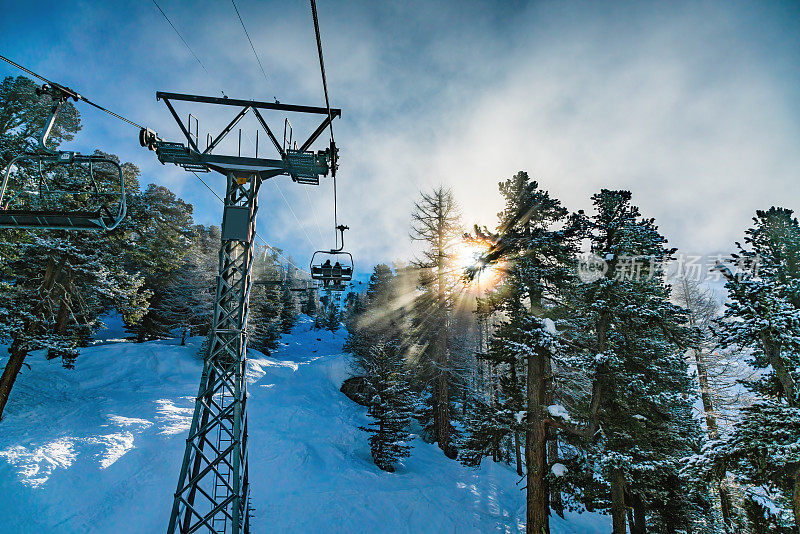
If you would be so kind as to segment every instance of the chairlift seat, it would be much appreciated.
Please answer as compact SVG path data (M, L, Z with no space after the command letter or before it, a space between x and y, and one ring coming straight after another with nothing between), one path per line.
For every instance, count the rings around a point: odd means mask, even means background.
M353 276L354 266L352 256L349 252L334 250L328 251L316 251L312 256L309 270L311 275L312 280L321 281L321 290L328 290L337 292L344 291L351 280ZM325 262L316 261L317 256L325 257ZM340 263L337 269L335 263Z
M124 219L127 209L125 189L121 166L115 161L102 156L92 155L83 155L74 152L60 151L51 153L27 153L12 159L5 171L0 192L0 228L72 230L91 230L95 231L112 230ZM42 166L43 162L57 166L78 165L88 165L88 190L53 190L49 188ZM16 192L10 191L9 180L12 168L26 161L38 164L39 172L38 187L34 189L19 188ZM91 199L90 206L71 210L58 210L43 206L39 209L32 209L29 204L32 201L41 205L44 199L70 195L85 196ZM112 192L100 190L95 177L95 169L96 165L107 165L112 169L109 173L119 189ZM22 206L16 204L22 200Z
M103 217L101 210L90 212L71 212L67 213L50 210L46 211L30 210L0 210L0 228L41 229L41 228L75 230L103 230L115 224L113 218Z

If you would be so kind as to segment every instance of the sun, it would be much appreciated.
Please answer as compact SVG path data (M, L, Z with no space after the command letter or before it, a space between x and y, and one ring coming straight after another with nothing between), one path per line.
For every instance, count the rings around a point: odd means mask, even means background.
M489 289L495 286L501 281L502 263L487 264L483 259L491 244L483 240L477 239L465 239L455 245L451 260L451 269L454 277L458 279L463 286L472 289ZM468 269L477 269L477 275L471 283L463 278Z

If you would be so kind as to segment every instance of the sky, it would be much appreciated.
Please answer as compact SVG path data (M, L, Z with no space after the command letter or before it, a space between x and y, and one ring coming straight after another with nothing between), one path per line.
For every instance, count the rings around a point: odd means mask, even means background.
M590 196L603 188L628 188L644 216L653 217L670 242L686 254L711 254L733 250L756 210L776 205L800 209L800 2L472 2L468 1L360 2L318 0L318 9L332 106L343 108L334 128L342 162L338 175L339 221L350 226L345 242L362 274L377 263L409 258L414 252L409 236L410 211L420 192L441 184L452 187L467 227L477 224L493 227L502 204L496 184L523 169L572 210L591 210ZM262 73L230 1L157 1L199 59L192 56L151 0L92 2L4 2L0 31L0 53L134 121L154 129L166 140L182 140L177 127L155 91L169 91L307 105L325 105L308 2L238 0L237 5L264 67ZM304 267L314 250L333 247L333 193L329 178L316 187L297 185L280 176L261 186L258 233ZM220 224L221 205L192 174L158 162L153 153L139 147L137 129L81 104L83 129L70 146L85 153L99 147L139 166L143 182L164 184L193 205L196 223ZM201 140L230 117L206 108L181 107L178 113L198 115ZM251 151L256 124L243 121L243 152ZM204 177L219 194L225 189L223 176L213 173ZM311 130L302 120L291 118L297 137ZM21 74L9 65L1 64L0 77ZM273 123L282 131L283 117L275 114Z

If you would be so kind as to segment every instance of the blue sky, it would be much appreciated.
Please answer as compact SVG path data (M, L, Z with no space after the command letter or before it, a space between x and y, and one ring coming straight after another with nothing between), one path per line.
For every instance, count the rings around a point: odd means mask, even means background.
M590 208L589 196L601 188L629 188L644 213L655 218L671 242L689 254L730 250L757 209L777 205L800 209L800 4L769 2L342 2L318 1L332 104L344 110L335 134L341 147L340 220L352 226L347 241L363 271L378 261L406 258L413 252L408 237L409 211L419 189L442 183L453 187L467 224L493 225L501 204L496 182L525 169L572 210ZM264 80L230 2L158 1L206 67L205 71L189 53L150 0L120 2L5 2L0 28L0 52L175 141L180 137L166 108L154 99L157 90L247 98L311 105L323 104L311 18L307 1L237 2L268 76ZM262 187L259 233L269 242L286 250L302 266L315 248L328 248L332 240L331 182L307 190L281 176ZM191 174L158 163L153 154L138 146L136 129L82 105L83 129L73 145L84 153L99 147L141 167L144 181L165 184L194 205L196 222L219 224L221 206ZM200 137L224 118L200 115ZM18 75L12 67L0 64L0 75ZM212 174L207 176L221 192L222 178Z

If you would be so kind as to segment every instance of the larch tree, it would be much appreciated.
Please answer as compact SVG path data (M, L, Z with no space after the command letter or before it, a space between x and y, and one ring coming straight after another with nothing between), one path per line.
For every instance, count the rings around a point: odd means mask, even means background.
M450 333L450 318L453 302L451 263L454 245L458 242L461 227L459 210L451 190L441 186L428 193L421 193L421 199L415 203L412 215L412 239L422 243L424 248L414 264L420 271L419 284L423 293L415 302L415 324L419 350L420 367L430 390L429 408L431 423L431 435L447 457L454 458L458 455L454 445L451 406L451 370L449 358L448 341Z
M687 325L694 331L690 351L696 371L697 384L706 425L707 441L712 442L720 439L721 433L718 417L721 392L717 390L715 382L715 372L717 365L713 353L716 343L714 336L713 327L718 318L722 306L711 290L697 281L684 276L672 283L672 296L675 303L687 310ZM719 512L726 529L733 528L733 518L734 512L731 491L727 481L727 470L723 461L711 472L709 481L714 485L719 505Z

